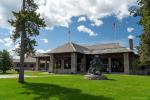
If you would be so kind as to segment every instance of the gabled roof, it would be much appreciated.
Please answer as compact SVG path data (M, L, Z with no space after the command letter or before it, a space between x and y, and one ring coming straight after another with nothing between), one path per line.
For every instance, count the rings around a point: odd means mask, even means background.
M120 43L109 43L105 44L99 44L87 46L86 47L91 50L92 49L96 50L99 49L110 49L115 48L119 48L123 47L118 44Z
M65 44L56 48L57 49L53 49L50 53L64 53L75 52L84 53L85 50L88 50L88 48L84 47L74 43L70 42L69 42Z
M101 44L94 45L88 46L83 46L70 42L68 43L67 43L63 45L58 47L59 48L54 49L50 52L48 53L65 53L76 52L86 54L102 54L113 53L117 53L130 52L134 52L131 50L126 48L119 45L119 43L115 43Z
M106 44L100 44L88 46L85 46L90 50L86 51L85 50L85 54L102 54L117 53L130 52L134 52L131 50L126 48L119 45L119 43L110 43Z
M100 49L92 49L84 52L86 53L84 54L105 54L118 53L132 52L133 52L133 51L123 47L119 47L121 48L114 48Z

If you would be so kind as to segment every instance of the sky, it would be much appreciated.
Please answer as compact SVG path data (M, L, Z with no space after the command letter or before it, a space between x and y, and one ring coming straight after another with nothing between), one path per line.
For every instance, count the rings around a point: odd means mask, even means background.
M135 0L35 0L35 1L39 6L39 10L38 8L37 13L40 13L42 18L44 18L46 23L47 27L40 30L40 35L36 37L34 37L37 41L38 45L39 46L35 47L38 53L43 53L48 52L53 49L59 46L68 42L69 40L69 35L68 33L70 29L70 38L72 42L82 45L102 44L107 43L119 43L123 46L128 48L128 37L129 37L134 39L134 46L140 45L139 44L139 40L137 36L141 34L143 30L142 26L139 25L138 22L140 18L138 17L133 17L129 12L129 8L133 6L137 6L137 1ZM6 49L7 50L15 57L16 57L14 52L15 48L19 48L19 43L13 43L10 37L13 33L11 32L15 29L8 24L8 20L14 18L11 12L13 11L17 11L21 10L22 0L0 0L0 50Z

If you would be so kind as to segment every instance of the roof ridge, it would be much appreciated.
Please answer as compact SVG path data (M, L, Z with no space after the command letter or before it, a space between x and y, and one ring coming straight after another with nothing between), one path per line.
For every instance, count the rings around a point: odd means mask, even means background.
M76 52L76 50L72 42L69 42L69 45L70 43L72 47L75 52Z
M101 43L97 44L85 45L86 47L91 46L97 46L98 45L102 46L105 45L103 46L108 45L113 45L111 44L115 45L119 45L120 47L120 43Z

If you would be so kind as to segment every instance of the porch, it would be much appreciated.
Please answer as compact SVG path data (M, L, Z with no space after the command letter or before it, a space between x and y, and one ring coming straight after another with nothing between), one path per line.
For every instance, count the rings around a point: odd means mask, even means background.
M93 59L95 55L87 55L79 53L60 53L58 54L51 54L48 56L44 57L40 57L36 58L36 70L45 70L52 73L83 73L87 72L90 66L90 63ZM104 73L105 72L110 72L108 73L114 72L125 73L129 73L129 53L118 53L114 54L102 54L104 55L99 54L99 58L101 59L103 65L102 65ZM39 65L41 61L44 62L45 62L43 66Z

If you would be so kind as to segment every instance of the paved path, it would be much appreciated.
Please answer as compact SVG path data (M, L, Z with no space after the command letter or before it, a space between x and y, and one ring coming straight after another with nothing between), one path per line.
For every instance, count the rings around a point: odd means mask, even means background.
M51 75L37 76L36 76L32 75L34 76L29 75L25 75L25 77L44 77L57 76L73 76L71 75L62 75L64 74L61 75L57 74L59 75L55 74L51 74ZM0 75L0 79L5 78L18 78L18 74L11 74L7 75Z
M0 75L0 79L5 78L18 78L18 74L12 74L8 75ZM33 76L25 75L25 77L46 77L44 76Z

